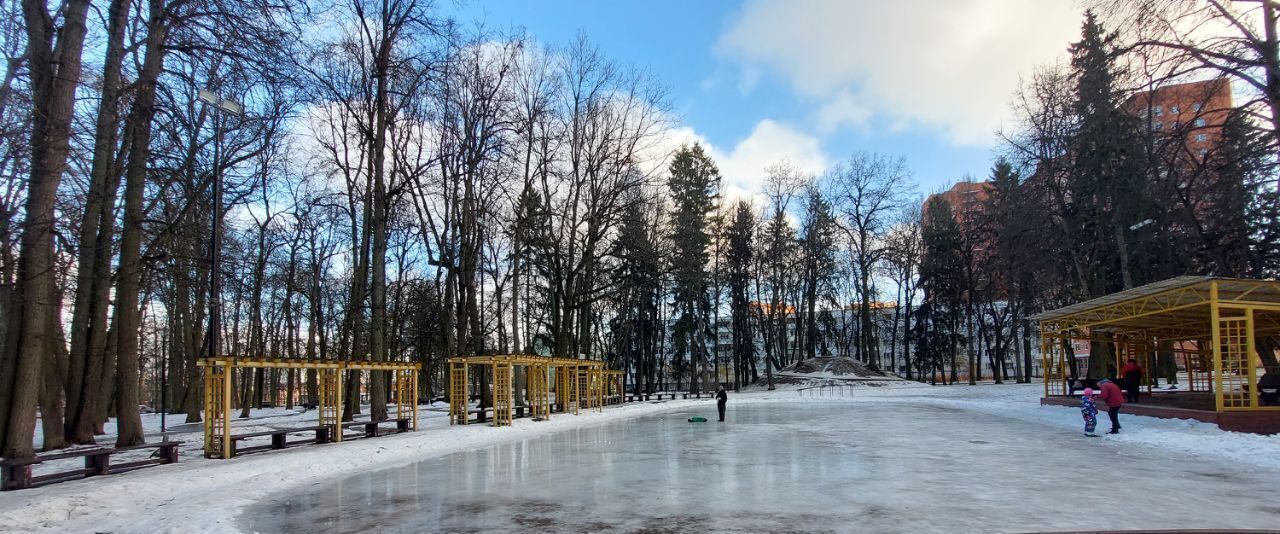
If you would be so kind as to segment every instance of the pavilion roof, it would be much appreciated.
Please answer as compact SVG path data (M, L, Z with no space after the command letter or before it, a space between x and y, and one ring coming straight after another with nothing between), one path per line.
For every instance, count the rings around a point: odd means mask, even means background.
M1179 276L1033 315L1030 319L1037 321L1045 334L1085 337L1092 331L1107 331L1120 335L1133 335L1169 339L1189 339L1206 338L1211 335L1211 307L1215 286L1217 302L1227 314L1231 308L1251 308L1280 312L1280 280L1256 280L1201 276ZM1260 329L1280 328L1280 317L1256 317Z

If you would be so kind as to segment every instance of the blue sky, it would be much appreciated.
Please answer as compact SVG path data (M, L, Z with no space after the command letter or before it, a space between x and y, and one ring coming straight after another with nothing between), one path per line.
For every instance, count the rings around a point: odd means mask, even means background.
M463 22L480 21L491 30L522 29L551 47L566 44L580 31L613 60L649 71L668 88L682 138L707 143L727 182L746 190L757 189L765 166L783 158L815 174L856 151L872 151L905 157L924 194L945 188L965 175L985 178L993 162L997 128L1008 127L1010 97L1020 76L1027 76L1039 65L1064 60L1068 42L1077 38L1081 11L1069 0L930 0L682 1L491 0L446 4L440 6Z

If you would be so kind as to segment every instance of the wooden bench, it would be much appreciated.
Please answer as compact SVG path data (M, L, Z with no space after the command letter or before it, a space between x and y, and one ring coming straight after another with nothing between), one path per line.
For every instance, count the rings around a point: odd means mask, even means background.
M178 462L178 447L183 442L174 441L115 448L98 448L25 458L0 460L0 469L2 473L0 480L0 489L5 491L30 488L78 478L126 472L147 466L174 463ZM33 466L46 462L71 458L84 457L84 468L57 472L33 477ZM111 455L123 452L143 449L157 449L157 457L115 464L110 463Z
M396 423L396 429L394 433L406 432L410 430L410 426L413 421L409 418L401 418L397 419L390 419L378 422L370 421L354 421L341 424L342 429L353 428L363 428L364 432L364 437L376 437L380 435L386 435L379 426L386 423ZM361 437L356 434L351 437Z
M676 400L677 393L641 393L639 394L629 394L625 395L626 402L634 402L656 400L661 401L666 397L672 400ZM684 397L687 398L687 392Z
M493 407L485 407L483 410L478 408L468 410L469 420L471 415L475 415L476 422L481 423L486 422L493 412ZM527 406L521 406L517 405L512 407L513 414L513 418L525 418Z
M330 427L325 425L281 429L235 435L231 436L231 447L230 451L232 457L242 454L264 450L283 449L290 445L313 443L320 444L329 443L332 439ZM242 447L240 442L247 439L266 436L271 436L271 445L264 445L248 447ZM301 432L315 432L315 437L311 439L287 441L287 435Z
M1078 379L1067 379L1068 396L1074 396L1077 391L1082 391L1085 389L1090 388L1096 391L1100 390L1097 384L1100 379L1076 378Z

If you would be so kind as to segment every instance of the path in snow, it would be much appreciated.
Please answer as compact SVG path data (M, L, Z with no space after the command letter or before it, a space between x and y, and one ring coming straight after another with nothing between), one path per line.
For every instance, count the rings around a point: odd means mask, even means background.
M317 481L307 491L270 495L263 504L245 509L240 526L248 530L276 532L449 531L806 531L924 532L1154 528L1267 528L1280 524L1280 505L1261 496L1273 486L1278 473L1265 469L1239 474L1230 464L1144 446L1091 438L1053 427L942 406L921 405L906 401L858 405L766 404L732 407L728 423L687 424L688 412L674 412L541 436L344 478Z

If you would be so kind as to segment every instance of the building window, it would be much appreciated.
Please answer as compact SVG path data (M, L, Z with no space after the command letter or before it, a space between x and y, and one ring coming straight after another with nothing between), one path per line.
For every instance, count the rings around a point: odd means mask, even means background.
M1208 139L1207 138L1206 134L1197 134L1194 139L1198 142L1204 142Z
M1206 149L1201 148L1198 152L1199 156L1203 159L1207 154L1207 149Z
M1176 106L1172 106L1170 110L1171 114L1177 115L1180 114L1180 108Z
M1156 122L1152 125L1154 126L1154 130L1159 131L1163 130L1163 128L1164 124L1160 122Z
M1201 118L1194 120L1194 122L1195 126L1199 127L1203 127L1207 124L1206 123L1205 119Z
M1200 103L1197 103L1193 104L1193 109L1196 113L1202 110L1202 104Z
M1180 126L1179 122L1175 121L1170 124L1170 129L1177 130Z
M1155 106L1154 109L1153 107L1155 116L1162 116L1163 112L1163 107L1161 106Z

